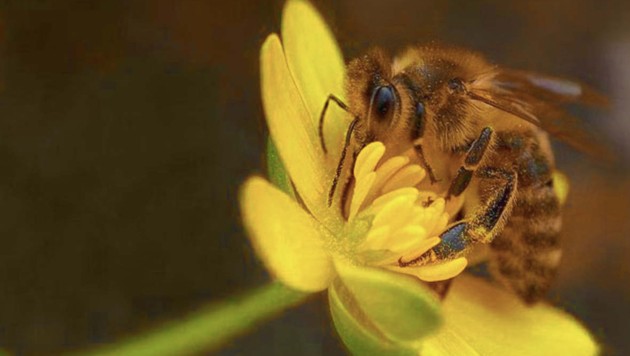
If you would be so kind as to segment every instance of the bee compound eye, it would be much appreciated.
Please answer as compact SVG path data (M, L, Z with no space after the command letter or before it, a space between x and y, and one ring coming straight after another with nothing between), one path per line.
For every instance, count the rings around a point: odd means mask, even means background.
M412 139L418 138L422 136L424 132L425 120L425 105L421 102L417 102L415 110L415 115L412 122Z
M387 118L389 113L392 111L396 99L395 95L391 86L378 86L374 91L372 98L372 105L373 115L380 120Z
M423 103L422 102L418 102L416 105L416 107L415 114L418 119L423 119L425 115L425 107Z

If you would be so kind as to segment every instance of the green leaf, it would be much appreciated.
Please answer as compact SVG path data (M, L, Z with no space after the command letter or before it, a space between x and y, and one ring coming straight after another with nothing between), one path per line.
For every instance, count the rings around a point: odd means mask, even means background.
M295 198L294 190L290 179L288 175L275 145L270 137L267 138L267 173L271 182L283 191L292 197Z
M424 287L418 279L401 274L381 269L365 268L338 264L337 268L341 279L333 285L342 301L350 305L346 307L349 311L354 311L353 316L363 325L370 326L375 332L379 332L386 338L400 344L416 344L424 337L433 332L440 326L442 321L438 301L434 294Z
M369 325L363 325L358 319L354 317L349 309L349 305L343 302L338 293L335 287L329 289L329 301L332 318L336 329L346 346L353 355L397 355L404 356L417 354L417 351L406 347L402 345L398 345L387 339L377 330L372 329Z

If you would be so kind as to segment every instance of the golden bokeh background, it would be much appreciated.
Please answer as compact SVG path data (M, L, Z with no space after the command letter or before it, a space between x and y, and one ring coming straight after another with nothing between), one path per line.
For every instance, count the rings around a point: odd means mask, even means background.
M254 256L240 226L237 199L238 185L250 174L263 172L264 122L259 94L258 50L267 33L278 31L283 1L120 0L92 1L20 0L0 3L0 287L0 346L19 353L53 353L107 343L165 321L177 319L205 303L224 298L265 283L269 277ZM499 64L572 78L591 84L612 98L611 109L602 113L575 108L575 112L604 134L620 160L610 166L557 145L558 166L568 174L573 185L565 213L565 256L557 286L550 294L550 300L579 316L612 354L630 353L627 331L630 326L630 99L630 2L585 0L521 1L483 0L462 2L454 0L391 1L323 0L314 2L333 28L348 59L377 44L394 53L410 45L436 41L477 49ZM344 354L329 320L325 298L315 296L312 301L228 345L221 354Z

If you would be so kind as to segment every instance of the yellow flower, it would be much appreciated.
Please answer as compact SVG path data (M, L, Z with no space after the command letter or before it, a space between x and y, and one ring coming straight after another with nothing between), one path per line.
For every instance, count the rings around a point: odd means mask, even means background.
M444 324L437 332L422 339L439 324L438 303L420 282L450 279L461 273L468 263L465 257L441 263L426 263L400 268L398 259L412 260L436 245L449 219L444 199L414 187L425 177L425 171L404 155L389 157L383 144L375 141L359 152L353 172L355 183L343 214L338 193L331 207L326 202L349 119L342 111L331 107L327 116L324 134L329 151L326 155L320 147L317 126L319 115L328 94L343 96L344 63L336 42L320 16L307 1L289 0L285 6L282 23L282 40L275 34L268 36L261 49L261 81L263 102L270 135L291 183L284 191L262 178L252 177L243 186L241 197L243 219L257 253L271 273L285 284L299 290L314 292L328 289L335 324L347 345L355 352L367 352L369 342L381 343L386 351L399 346L407 350L423 350L425 354L594 354L597 348L589 334L569 316L546 305L525 308L514 296L473 277L459 276L445 301L441 305Z

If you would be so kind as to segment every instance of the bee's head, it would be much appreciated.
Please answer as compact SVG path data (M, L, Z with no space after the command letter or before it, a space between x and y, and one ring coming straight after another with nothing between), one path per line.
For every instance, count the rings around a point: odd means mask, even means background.
M373 49L363 56L351 61L348 67L346 86L350 109L359 119L356 127L355 134L358 141L364 143L376 140L383 141L392 134L392 130L396 130L396 123L400 121L406 98L402 97L398 87L392 80L391 61L381 50Z
M477 79L478 74L490 68L481 57L471 52L439 47L425 47L411 50L393 61L381 50L373 49L363 56L351 61L348 66L346 88L350 110L359 118L355 131L355 137L359 142L364 143L376 140L385 142L414 141L425 136L436 138L440 148L446 150L455 148L472 139L478 134L476 129L477 111L475 105L467 94L468 86Z

